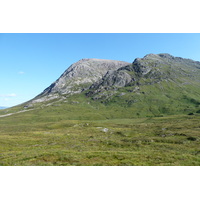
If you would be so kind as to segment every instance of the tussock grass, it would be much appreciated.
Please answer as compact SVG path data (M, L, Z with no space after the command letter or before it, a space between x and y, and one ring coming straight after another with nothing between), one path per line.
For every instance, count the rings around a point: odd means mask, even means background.
M73 120L69 120L65 119L59 120L59 116L46 115L46 119L44 116L37 116L36 112L30 113L23 113L0 119L0 165L4 166L8 165L27 166L36 166L40 165L45 166L57 165L90 166L108 166L112 165L119 166L133 166L137 165L141 166L145 165L158 166L162 165L171 166L178 165L185 166L200 165L200 151L199 147L200 131L200 115L182 115L162 117L139 118L133 119Z

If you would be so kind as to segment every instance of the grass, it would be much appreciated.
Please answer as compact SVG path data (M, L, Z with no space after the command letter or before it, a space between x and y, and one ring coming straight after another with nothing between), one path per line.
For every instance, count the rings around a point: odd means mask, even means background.
M8 165L25 166L43 166L62 165L66 166L70 165L77 166L112 166L139 166L158 166L162 165L169 166L189 166L200 165L200 150L199 145L200 133L200 115L182 115L162 117L137 118L133 119L117 119L79 120L59 119L59 116L48 115L44 118L37 115L36 111L31 112L22 113L4 118L0 118L0 165L4 166Z

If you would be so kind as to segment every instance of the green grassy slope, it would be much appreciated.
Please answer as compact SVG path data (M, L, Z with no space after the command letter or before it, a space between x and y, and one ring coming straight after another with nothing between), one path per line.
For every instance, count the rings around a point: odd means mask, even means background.
M101 103L92 100L83 94L74 96L67 99L67 101L53 102L51 106L46 106L41 103L36 105L34 110L30 110L26 112L14 114L6 117L0 118L0 165L105 165L193 165L200 165L200 151L199 147L200 131L200 126L199 124L200 116L198 111L200 110L197 95L188 90L184 90L181 98L177 93L177 89L173 86L169 86L169 91L160 93L160 85L154 86L151 91L145 86L141 88L141 94L128 93L120 97L115 97L111 100L107 102ZM136 102L126 102L138 99ZM174 113L179 113L179 115L174 115ZM148 96L144 94L148 92Z

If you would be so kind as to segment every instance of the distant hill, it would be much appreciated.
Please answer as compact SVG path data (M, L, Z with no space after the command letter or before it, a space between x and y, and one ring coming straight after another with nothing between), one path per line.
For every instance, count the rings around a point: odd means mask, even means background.
M41 114L46 113L62 116L67 119L97 119L120 118L128 118L141 117L158 116L180 114L188 114L200 112L200 62L179 57L175 57L169 54L164 53L160 54L149 54L142 58L137 58L131 63L120 61L97 59L83 59L73 64L53 83L40 94L33 99L10 110L20 111L32 109Z
M0 109L6 109L8 107L1 107L0 105Z

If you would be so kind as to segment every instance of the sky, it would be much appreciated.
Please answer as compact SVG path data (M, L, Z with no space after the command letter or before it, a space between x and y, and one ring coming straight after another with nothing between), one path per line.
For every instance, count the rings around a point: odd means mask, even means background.
M133 62L135 58L142 57L150 53L168 53L174 56L193 59L193 60L200 61L200 34L196 33L112 33L8 33L0 33L0 106L11 107L27 101L35 97L52 83L57 80L64 71L72 64L83 58L93 58L117 60L131 62Z

